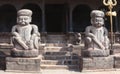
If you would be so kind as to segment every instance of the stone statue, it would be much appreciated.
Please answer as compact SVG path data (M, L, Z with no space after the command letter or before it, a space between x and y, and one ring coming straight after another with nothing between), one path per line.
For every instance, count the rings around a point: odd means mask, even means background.
M91 24L93 25L86 27L85 34L86 38L85 39L85 49L91 50L95 50L102 49L102 50L107 49L109 48L109 44L108 33L107 29L103 26L104 24L104 16L105 16L103 11L97 10L93 10L90 15L91 17Z
M81 41L81 34L79 33L75 33L75 43L76 45L80 45Z
M13 26L12 28L12 32L13 38L12 36L12 41L14 45L14 47L12 51L13 52L12 55L16 54L14 55L16 56L34 56L35 54L35 57L38 53L38 49L40 37L40 33L38 31L38 27L36 25L32 24L30 24L30 23L32 19L32 11L28 9L22 9L18 11L17 14L17 25ZM34 54L33 52L34 50Z

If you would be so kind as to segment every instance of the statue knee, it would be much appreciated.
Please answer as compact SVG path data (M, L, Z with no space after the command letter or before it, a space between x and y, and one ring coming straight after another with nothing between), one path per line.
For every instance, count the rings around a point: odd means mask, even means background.
M86 41L87 43L91 43L92 41L93 40L89 37L86 37Z

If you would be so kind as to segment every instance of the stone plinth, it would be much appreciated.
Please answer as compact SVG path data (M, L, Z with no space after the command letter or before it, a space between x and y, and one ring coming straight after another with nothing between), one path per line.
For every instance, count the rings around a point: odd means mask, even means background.
M37 57L39 55L39 51L34 49L35 50L22 50L12 49L11 51L11 55L14 57Z
M83 58L83 70L90 70L103 69L113 69L114 62L114 58L111 56L107 57L97 57L87 58Z
M120 68L120 53L118 56L114 56L114 62L115 60L114 64L115 69L116 68Z
M82 56L85 57L106 57L110 55L110 50L82 50Z
M113 53L114 54L120 53L120 44L119 44L115 43L117 44L113 44L113 51L112 49Z
M15 71L28 72L40 72L40 62L41 60L40 55L39 57L31 58L21 58L15 57L17 58L13 57L7 57L6 60L6 71Z

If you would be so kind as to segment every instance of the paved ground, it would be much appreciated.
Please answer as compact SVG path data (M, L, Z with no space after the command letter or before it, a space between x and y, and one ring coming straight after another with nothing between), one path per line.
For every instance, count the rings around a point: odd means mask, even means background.
M95 72L91 71L87 71L79 72L75 71L63 70L42 70L42 72L40 73L25 73L11 72L7 72L0 70L0 74L120 74L120 70L112 71L93 71Z

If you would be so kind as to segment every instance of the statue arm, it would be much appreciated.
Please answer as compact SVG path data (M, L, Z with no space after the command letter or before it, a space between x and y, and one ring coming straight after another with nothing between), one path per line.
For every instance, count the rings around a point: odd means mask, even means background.
M36 25L32 25L33 32L31 38L32 39L34 39L34 37L39 37L40 35L40 33L38 31L38 27Z
M16 25L12 27L12 35L17 37L21 37L20 36L16 30L17 29Z
M16 31L16 26L13 26L12 29L12 33Z
M104 36L108 36L108 31L104 26Z
M91 31L91 26L88 26L85 31L85 35L90 37L93 38L95 37L95 35L89 31Z
M33 30L33 34L35 34L39 36L38 27L36 25L32 25Z

